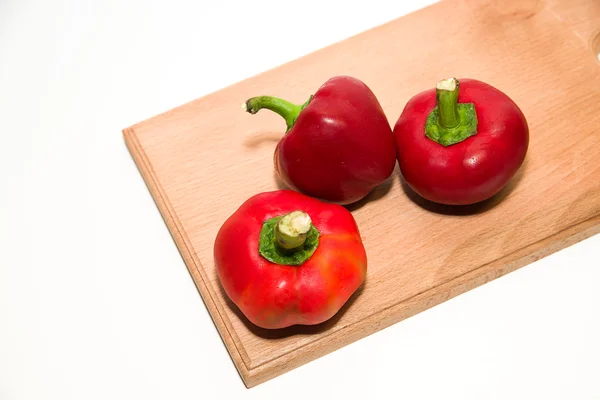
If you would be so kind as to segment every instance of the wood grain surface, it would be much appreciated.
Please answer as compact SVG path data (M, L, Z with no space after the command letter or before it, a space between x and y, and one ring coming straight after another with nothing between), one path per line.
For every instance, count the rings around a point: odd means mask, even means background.
M124 137L245 384L250 387L274 377L592 235L600 231L600 64L595 56L600 45L600 2L593 0L500 1L448 0L401 18L174 109L124 130ZM530 147L525 163L507 187L491 200L474 206L455 208L426 203L405 187L398 171L360 203L350 206L360 228L369 260L366 282L338 314L329 321L314 327L298 326L278 331L265 331L250 324L224 295L213 266L213 242L220 226L242 202L254 194L282 187L273 170L273 149L286 128L281 117L267 111L251 117L239 107L249 97L269 93L301 104L329 77L343 73L363 80L377 95L392 125L411 96L434 86L437 80L451 76L484 80L508 94L522 109L530 125Z

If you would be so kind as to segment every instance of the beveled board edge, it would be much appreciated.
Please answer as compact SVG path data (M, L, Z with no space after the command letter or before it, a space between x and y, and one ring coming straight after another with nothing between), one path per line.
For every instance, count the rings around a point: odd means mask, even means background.
M250 387L249 383L250 373L227 325L226 320L218 309L217 303L210 292L206 283L207 279L203 276L201 265L194 252L190 250L192 248L186 233L183 229L168 199L154 173L152 166L147 157L136 136L134 127L130 127L123 130L123 134L126 145L146 184L166 224L190 274L206 306L217 329L229 352L240 375L246 386Z
M215 299L208 286L200 262L192 250L189 240L153 171L152 166L137 138L134 127L123 129L125 142L172 236L221 336L246 387L250 388L280 375L423 311L495 279L600 232L600 214L594 216L544 239L427 290L385 309L381 310L354 324L344 326L333 335L325 335L302 347L254 368L249 368L244 360L244 349L236 344L238 340L227 319L219 309L224 306Z

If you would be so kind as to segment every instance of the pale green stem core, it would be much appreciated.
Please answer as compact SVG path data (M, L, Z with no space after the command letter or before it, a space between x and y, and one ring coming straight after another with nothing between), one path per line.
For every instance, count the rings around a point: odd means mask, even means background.
M320 234L313 224L308 214L302 211L295 211L281 216L277 216L264 221L260 233L258 250L261 256L271 262L282 265L298 266L310 259L318 247Z
M251 114L255 114L260 110L264 108L275 112L285 119L287 128L286 132L290 130L294 124L300 113L310 102L313 96L311 95L308 101L301 105L297 105L285 100L276 97L268 96L259 96L248 99L243 105L243 109Z
M308 214L302 211L294 211L283 216L275 226L275 237L277 245L286 250L292 250L303 246L312 225L311 220Z

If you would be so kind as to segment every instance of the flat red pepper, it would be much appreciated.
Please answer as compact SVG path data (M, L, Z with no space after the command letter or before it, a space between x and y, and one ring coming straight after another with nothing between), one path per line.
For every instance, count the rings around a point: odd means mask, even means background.
M217 235L214 247L214 258L219 279L227 295L251 322L261 327L269 329L282 328L296 324L311 325L323 322L334 316L362 283L365 277L367 264L366 255L356 223L351 213L342 206L323 202L291 190L280 190L255 195L242 204L223 224Z
M419 195L434 202L452 205L463 205L476 203L488 199L500 191L514 175L523 163L529 145L529 132L526 119L519 107L503 92L485 83L470 79L458 80L452 78L438 82L437 87L414 96L406 105L394 128L400 170L407 184Z
M320 199L340 204L349 204L360 200L392 174L396 161L396 153L391 127L377 99L371 90L358 79L346 76L330 78L304 105L296 105L284 100L268 96L250 98L245 104L245 109L253 115L264 107L281 115L287 123L286 134L277 145L274 156L275 168L283 182L290 188Z

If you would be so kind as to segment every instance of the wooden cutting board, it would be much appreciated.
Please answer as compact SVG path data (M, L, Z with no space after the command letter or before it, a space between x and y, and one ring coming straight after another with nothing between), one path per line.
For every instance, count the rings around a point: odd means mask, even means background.
M600 46L600 1L594 0L487 1L449 0L434 5L174 109L124 130L125 140L155 200L246 386L254 386L592 235L600 231L600 63L596 57ZM281 117L267 111L252 116L240 110L240 103L255 95L270 94L301 103L332 75L349 74L363 80L377 94L392 126L410 97L449 76L476 78L488 82L508 94L522 109L530 124L530 147L525 163L510 184L492 200L473 206L457 208L439 206L423 201L404 186L398 171L364 201L350 207L359 225L368 256L368 274L364 285L337 315L323 325L270 331L255 327L227 300L216 276L213 260L213 242L220 225L248 196L282 187L273 171L273 150L285 128ZM385 234L395 238L395 242L380 239Z

